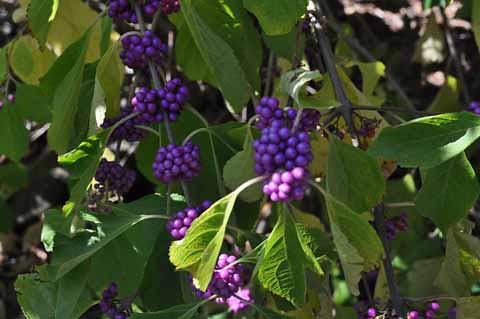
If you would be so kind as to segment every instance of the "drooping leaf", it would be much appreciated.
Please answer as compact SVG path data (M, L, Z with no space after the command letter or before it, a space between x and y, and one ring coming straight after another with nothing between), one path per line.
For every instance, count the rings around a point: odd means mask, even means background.
M300 94L306 83L313 80L320 80L323 78L322 74L318 71L310 71L302 69L298 69L287 72L283 75L281 81L282 86L282 90L291 96L299 106L304 107L313 107L314 105L302 101Z
M79 42L80 50L79 54L71 70L65 76L56 89L52 104L52 124L48 132L48 137L49 145L56 151L61 154L68 151L75 137L75 133L71 128L75 126L76 115L79 110L79 102L85 66L85 56L91 32L89 29Z
M182 269L190 271L195 279L198 280L198 285L200 289L205 290L209 283L221 249L227 224L231 215L238 193L234 191L216 202L196 220L192 224L183 240L173 242L170 249L170 261L175 265L178 270Z
M380 202L385 192L385 180L377 161L374 157L364 151L345 143L332 135L330 138L330 144L327 173L327 191L340 201L344 203L354 211L359 212L366 212Z
M48 49L40 50L39 46L37 41L28 34L17 39L9 48L9 64L15 74L23 81L28 84L38 85L40 77L46 74L49 68L55 60L55 55Z
M15 106L7 101L0 111L0 134L1 138L0 143L0 154L5 155L14 161L18 163L27 150L29 141L28 133L23 120L14 108Z
M276 224L266 243L264 256L258 271L258 278L264 287L277 295L286 299L296 306L301 305L305 303L306 287L305 264L306 260L300 238L291 216L284 210L280 215Z
M308 1L306 0L243 0L243 5L257 17L263 29L267 35L280 35L289 33L296 24L302 15L306 12Z
M106 110L106 117L113 117L119 114L120 110L120 101L121 89L125 73L125 69L121 61L119 53L120 53L120 41L118 41L108 49L108 50L103 56L98 64L96 75L105 95L107 109Z
M209 69L225 98L229 101L236 111L240 111L248 100L250 96L251 88L248 83L246 75L232 49L203 19L199 14L197 9L192 0L181 0L182 12L193 39L202 57L205 61Z
M417 119L392 128L384 128L369 149L369 152L373 155L386 159L396 160L398 164L407 167L417 167L430 168L438 165L452 158L461 153L480 136L480 117L467 112L445 114Z
M349 207L337 200L330 194L324 193L331 224L331 228L334 240L345 275L350 292L355 295L359 295L358 285L362 271L369 271L379 264L383 255L383 246L375 231L371 225L357 213L353 212Z
M109 131L105 131L97 135L92 136L82 143L76 148L69 152L59 157L58 162L69 171L71 180L70 185L70 202L78 203L82 200L91 181L94 175L105 147Z
M319 276L323 276L324 272L322 268L320 263L322 257L326 257L326 254L330 252L328 245L330 242L324 232L318 229L305 227L305 225L297 223L296 225L298 236L304 252L308 265L312 271L317 273Z
M44 46L51 26L50 22L54 19L57 11L58 10L59 0L31 0L27 11L28 19L29 24L33 34L38 41L40 46Z
M465 154L463 153L433 168L426 170L422 170L422 186L415 200L418 212L424 216L432 219L438 227L444 230L455 224L467 215L478 197L480 191L480 187L475 172L471 166Z

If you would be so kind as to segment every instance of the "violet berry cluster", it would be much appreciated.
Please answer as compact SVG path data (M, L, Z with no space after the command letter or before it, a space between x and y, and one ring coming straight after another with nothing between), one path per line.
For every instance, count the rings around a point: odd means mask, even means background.
M152 166L155 178L166 184L176 181L181 181L190 180L200 172L200 146L193 144L190 140L183 145L170 144L167 146L160 148L157 154L154 162Z
M143 124L138 117L136 117L127 120L114 129L109 140L114 141L128 140L126 141L132 142L139 141L145 137L146 131L135 127L138 125L143 125ZM101 127L106 129L112 127L117 123L123 120L133 112L130 108L123 108L120 115L114 118L110 119L105 119Z
M175 240L180 240L184 238L189 228L194 220L196 219L205 211L212 205L212 201L206 200L200 205L196 207L190 207L176 213L175 216L170 219L167 224L167 230L170 234Z
M234 255L221 254L219 258L207 290L203 292L197 288L192 284L192 288L198 298L203 299L208 299L213 296L216 296L215 301L218 304L224 304L228 302L228 299L234 296L242 289L244 289L249 279L249 273L245 267L241 264L230 265L237 261L237 259ZM231 303L235 302L232 299Z
M373 319L377 317L378 313L377 305L378 303L376 301L376 305L372 306L368 304L370 303L363 301L365 302L360 302L354 305L354 308L357 313L357 318L360 319Z
M386 220L385 223L387 238L389 240L394 240L398 233L407 231L409 226L408 221L408 215L405 213L400 214L402 215L392 217L392 218Z
M428 303L424 312L422 313L416 310L410 311L407 315L407 319L435 319L436 312L437 313L440 309L440 305L439 303L434 301L435 302Z
M115 162L109 161L105 159L102 159L98 168L95 175L95 180L99 183L95 185L96 191L102 192L106 191L113 192L119 195L127 193L132 187L136 177L136 175L134 171L127 169Z
M140 113L138 117L141 122L145 124L160 123L164 120L166 115L168 121L172 122L177 120L189 95L188 88L184 85L180 79L176 78L167 82L164 88L158 89L150 89L143 87L138 88L132 100L133 111Z
M15 95L11 94L8 94L7 96L7 100L10 104L14 104L15 100ZM0 109L1 109L5 106L5 102L4 100L0 100Z
M117 20L122 20L134 24L138 23L138 18L134 8L131 4L131 0L110 0L108 14L112 19ZM153 17L157 10L161 9L162 1L160 0L145 0L141 7L142 7L142 12L144 16L149 18Z
M127 308L116 300L116 298L118 295L118 288L115 283L111 283L102 293L102 298L99 304L100 309L103 314L109 318L114 319L125 319L129 317L129 312Z
M256 112L259 116L257 127L262 130L260 138L254 141L253 145L254 149L255 171L258 175L266 175L270 177L264 184L264 193L269 196L272 201L281 201L300 200L303 196L306 187L305 180L308 176L308 167L313 158L308 131L316 129L315 119L317 114L302 113L298 126L293 131L293 126L298 112L292 108L283 109L279 108L279 101L275 98L264 97L256 108Z
M149 58L158 64L161 64L165 55L168 51L167 45L161 41L161 39L155 35L152 31L148 30L143 35L135 34L126 35L121 41L123 48L120 54L123 64L133 69L141 69L147 67Z
M480 115L480 102L472 101L474 102L471 102L467 110L468 111L475 114Z

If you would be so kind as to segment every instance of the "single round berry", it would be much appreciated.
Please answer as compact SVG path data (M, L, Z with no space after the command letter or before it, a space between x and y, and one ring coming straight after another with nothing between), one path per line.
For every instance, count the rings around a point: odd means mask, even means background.
M132 187L136 177L134 171L125 168L118 164L119 163L109 161L105 159L102 159L98 168L95 175L95 180L99 183L94 186L98 189L107 190L111 192L114 192L120 195L127 193Z
M408 312L407 317L407 319L418 319L420 318L420 314L419 312L414 310L415 311L412 311Z
M208 200L196 207L190 207L176 213L175 216L170 219L167 224L167 230L170 234L175 240L180 240L184 238L189 228L194 220L196 219L213 204Z
M173 144L160 148L152 165L155 178L166 184L180 180L190 180L200 172L200 150L199 146L195 145L190 141L180 146Z
M7 99L11 104L15 103L15 95L13 94L9 94L7 95Z
M129 34L121 39L123 49L120 54L123 64L133 69L142 69L147 67L149 59L158 64L161 64L165 55L168 51L168 46L159 39L152 31L148 30L142 35L138 34Z

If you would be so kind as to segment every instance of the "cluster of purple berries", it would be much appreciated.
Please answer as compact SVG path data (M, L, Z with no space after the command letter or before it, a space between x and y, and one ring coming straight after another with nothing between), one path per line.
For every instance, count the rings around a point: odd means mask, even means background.
M176 213L174 217L168 221L167 226L167 230L170 234L175 240L180 240L184 238L188 229L191 225L193 221L197 218L212 205L212 201L206 200L200 206L187 208L181 211Z
M377 306L372 306L367 302L360 302L356 304L355 303L354 308L357 313L357 318L360 319L373 319L377 317L378 311ZM378 304L377 301L376 304Z
M101 310L103 314L109 318L114 319L125 319L129 317L128 313L129 313L128 307L126 307L115 300L118 295L118 288L115 283L111 283L102 293L102 298L99 304Z
M244 288L240 288L235 295L228 298L227 301L228 308L234 313L237 313L245 310L249 308L252 303L254 303L254 299L252 298L250 289L246 287Z
M407 231L409 226L408 221L408 215L405 213L400 214L402 215L392 217L392 218L386 220L385 223L386 231L388 240L394 240L398 233Z
M225 304L229 298L236 295L238 291L248 283L248 279L249 273L245 267L241 264L230 265L238 260L234 255L221 254L218 260L210 283L206 291L204 293L192 284L192 288L198 298L203 299L208 299L213 296L216 296L215 302L218 304Z
M99 183L95 185L95 186L98 191L103 192L107 190L110 192L114 192L119 195L127 193L133 185L136 177L135 172L131 170L125 168L115 162L107 161L106 159L102 159L98 168L95 175L95 180Z
M258 175L270 175L270 179L265 182L263 190L265 194L269 196L272 201L284 201L297 200L302 199L306 188L305 179L308 175L308 166L313 158L308 132L315 130L320 118L320 113L314 110L304 110L295 131L292 128L298 113L294 108L288 108L284 110L279 107L279 101L275 98L263 97L256 108L256 112L259 116L258 128L262 129L261 137L253 142L254 149L255 171Z
M281 170L292 170L296 167L306 168L313 159L308 133L301 131L291 132L290 128L279 126L279 127L274 126L263 129L260 139L255 140L253 144L255 152L255 172L259 175L271 174L276 171Z
M256 126L260 129L264 129L270 127L276 127L280 126L289 127L293 125L298 113L294 108L281 109L279 106L279 100L273 97L264 97L260 100L260 104L256 106L255 111L259 118ZM318 111L313 109L303 109L298 127L298 130L308 132L316 130L318 123L322 114Z
M435 314L440 310L440 304L437 302L432 302L428 304L425 311L422 315L419 311L414 310L407 313L407 319L421 319L419 318L428 319L433 319L435 318Z
M166 15L169 15L178 12L180 9L180 1L178 0L160 0L162 8L162 12Z
M174 79L166 83L165 87L160 89L150 89L143 87L138 88L132 100L133 111L140 113L138 117L140 122L147 124L154 123L158 123L163 122L165 115L169 121L172 122L177 120L188 98L189 93L187 87L183 85L181 79Z
M374 137L379 124L379 121L375 119L371 119L365 118L361 121L362 125L358 131L358 135L363 137L372 138Z
M12 104L14 104L15 100L15 95L11 94L8 94L7 97L8 102ZM2 109L5 104L5 101L1 100L0 101L0 109Z
M138 24L138 18L132 5L130 0L110 0L108 15L114 19L119 20L123 20L130 23ZM149 18L153 17L156 11L160 9L162 2L161 0L145 0L142 6L143 15Z
M304 195L306 187L305 178L307 173L304 168L300 167L296 167L290 171L285 171L281 173L277 172L273 173L272 177L264 184L263 188L263 192L270 197L273 202L288 201L292 199L297 200L301 200Z
M480 102L479 102L473 101L475 102L471 102L467 110L468 111L475 114L480 115Z
M160 148L152 165L155 178L166 184L180 180L189 180L198 174L200 170L200 149L198 145L194 145L190 140L183 145L179 146L174 144L169 144L168 146Z
M112 133L110 139L113 141L117 141L126 140L132 142L139 141L145 137L146 133L145 131L136 127L136 125L144 125L137 116L128 120L119 125ZM124 119L132 113L132 110L127 108L123 108L120 115L114 118L110 119L105 119L102 125L102 128L108 129Z
M151 59L157 64L161 64L164 55L168 52L168 48L166 44L162 42L160 38L156 36L152 31L148 30L143 35L133 34L127 35L121 39L123 48L120 54L123 64L133 69L140 69L145 68L148 64L148 60Z

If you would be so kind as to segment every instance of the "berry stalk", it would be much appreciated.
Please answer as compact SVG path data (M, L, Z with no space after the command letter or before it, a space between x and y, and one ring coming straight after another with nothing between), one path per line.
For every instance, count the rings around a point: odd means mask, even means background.
M160 78L154 63L150 58L148 61L148 65L150 73L153 83L155 89L160 90L162 86ZM165 111L163 109L163 122L167 133L168 139L171 144L175 144L175 141L168 117ZM141 8L138 3L135 3L134 6L136 14L138 18L138 24L142 33L145 33L146 29ZM185 182L180 180L180 183L183 190L186 201L188 206L192 206L191 196L189 191L188 186ZM170 197L170 193L168 193L167 196Z

